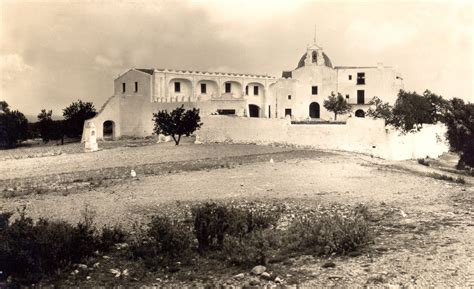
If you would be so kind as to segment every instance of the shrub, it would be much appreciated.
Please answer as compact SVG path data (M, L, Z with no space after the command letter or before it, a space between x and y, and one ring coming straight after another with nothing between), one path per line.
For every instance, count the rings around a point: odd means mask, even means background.
M234 265L246 265L250 266L257 265L266 265L272 255L277 254L281 246L281 239L282 232L277 232L273 229L266 229L264 230L259 230L253 231L245 236L245 238L240 238L233 236L229 236L225 238L222 252L225 260Z
M150 268L156 268L162 265L167 265L177 261L186 262L190 262L192 239L191 230L181 222L164 217L156 216L152 218L152 219L144 235L137 238L131 245L131 249L133 256L144 260L146 266Z
M24 115L20 112L16 110L12 111L9 108L8 104L4 101L0 101L0 148L8 148L15 147L19 141L26 140L28 137L28 122Z
M21 211L18 219L17 219L9 225L7 220L11 216L3 214L0 218L1 222L0 247L0 269L7 276L11 276L16 282L28 284L37 282L46 276L58 272L72 263L77 263L86 256L90 256L96 251L97 239L94 233L94 229L88 221L81 222L75 226L59 221L50 221L42 219L35 223L32 219L25 216L25 212Z
M417 160L419 164L426 166L430 166L430 165L429 161L423 158L420 158Z
M464 184L465 184L465 182L464 178L460 177L455 178L447 175L444 175L436 173L431 173L430 176L431 177L435 179L442 180L455 183Z
M116 244L125 242L126 239L128 234L120 227L119 226L116 226L112 227L104 227L101 234L99 242L100 242L99 247L101 251L106 251Z
M201 253L205 251L215 249L220 250L223 248L224 240L227 235L235 237L240 240L245 236L255 231L262 230L276 225L279 218L279 212L274 212L262 211L243 209L225 206L212 203L208 203L192 208L192 212L194 223L194 230L196 238L198 241L198 248Z
M333 214L325 213L321 216L301 217L295 220L288 229L286 241L290 250L303 251L318 255L325 255L334 253L339 254L343 254L357 250L370 242L372 238L370 231L369 219L370 217L367 211L367 208L362 205L351 210L347 213L337 212Z

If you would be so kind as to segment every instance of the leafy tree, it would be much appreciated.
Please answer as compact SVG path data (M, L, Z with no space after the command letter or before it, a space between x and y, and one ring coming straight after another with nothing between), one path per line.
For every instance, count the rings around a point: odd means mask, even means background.
M92 102L84 102L81 100L76 101L78 102L74 102L63 110L63 115L65 119L65 129L66 134L70 137L78 137L82 135L84 121L88 119L92 118L97 114L94 106Z
M0 101L0 113L7 113L9 110L9 106L7 102L5 101Z
M10 110L8 104L4 101L0 101L0 147L14 147L19 140L26 140L28 137L28 121L22 113L17 110Z
M175 109L170 113L166 110L160 111L153 114L153 119L155 123L154 132L157 134L163 134L167 136L171 136L175 142L178 146L182 135L188 136L201 127L202 123L200 123L199 109L194 108L190 110L185 110L183 105Z
M337 96L332 92L328 99L324 101L324 107L329 111L334 112L335 120L337 120L337 115L339 114L343 114L347 113L351 111L351 106L341 94L339 92Z
M376 107L372 108L374 107L369 108L367 112L367 116L374 118L374 119L381 118L385 119L386 123L387 124L391 123L393 116L392 110L392 106L387 102L384 103L384 102L377 97L375 97L368 103L371 105Z
M444 117L445 123L447 127L447 136L452 150L460 153L460 158L459 162L460 168L465 164L471 167L474 167L474 104L470 103L466 105L462 99L454 98L449 102L448 110Z
M56 121L52 119L52 110L47 111L43 108L38 115L38 126L39 132L44 143L46 143L51 140L61 140L62 146L64 143L65 126L65 122L61 120L56 120Z
M403 132L407 132L415 130L420 130L423 123L433 123L431 116L432 108L430 103L427 98L421 96L415 92L400 90L394 107L392 111L393 113L393 118L390 124L397 128L402 130Z
M429 118L430 123L444 122L444 117L447 113L449 108L449 101L446 100L441 96L433 93L429 90L425 90L424 94L423 92L423 97L426 98L430 105L429 113L430 115L430 120Z

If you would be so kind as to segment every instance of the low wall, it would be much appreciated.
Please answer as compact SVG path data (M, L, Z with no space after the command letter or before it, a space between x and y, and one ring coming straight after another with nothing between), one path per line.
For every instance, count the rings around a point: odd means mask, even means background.
M365 118L349 118L346 124L304 124L292 125L290 121L286 119L247 118L223 116L202 117L203 127L196 133L200 142L224 142L265 144L276 143L291 145L305 146L320 149L327 149L349 151L369 154L386 159L399 160L424 157L428 156L435 158L448 150L448 146L444 136L445 132L444 126L438 125L427 125L419 132L402 135L398 131L387 129L383 120L376 120Z

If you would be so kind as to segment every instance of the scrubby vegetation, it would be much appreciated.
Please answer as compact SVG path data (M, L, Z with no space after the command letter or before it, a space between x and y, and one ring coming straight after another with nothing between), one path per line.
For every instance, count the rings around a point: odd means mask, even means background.
M0 214L0 271L3 271L3 279L9 276L11 282L19 284L31 284L39 282L43 279L64 276L74 268L74 264L78 264L103 252L108 252L113 248L121 248L120 258L125 262L138 262L147 270L165 270L169 272L178 272L183 266L197 265L204 260L210 260L231 266L243 266L266 265L304 254L323 256L331 254L344 254L361 249L371 242L370 216L365 207L359 207L341 210L318 212L293 218L281 217L286 214L283 208L269 209L257 206L245 207L235 204L229 205L213 203L204 203L192 207L182 219L172 218L156 215L144 227L136 226L131 234L126 233L119 227L106 227L99 231L94 228L92 214L86 214L81 222L74 226L64 222L41 219L36 222L26 216L24 210L14 221L9 221L11 214Z
M450 176L436 173L431 173L430 176L435 179L442 180L455 183L461 184L465 184L465 179L461 177L459 177L455 178Z
M9 276L18 284L30 284L35 283L47 276L56 275L68 269L72 264L76 264L85 258L93 255L97 250L108 251L114 243L125 240L125 233L119 228L103 230L101 234L95 229L92 216L86 213L83 218L78 224L74 225L61 221L52 221L40 218L37 222L26 216L24 210L19 212L19 217L10 223L11 214L7 213L0 214L0 270L2 274L0 278L4 279Z

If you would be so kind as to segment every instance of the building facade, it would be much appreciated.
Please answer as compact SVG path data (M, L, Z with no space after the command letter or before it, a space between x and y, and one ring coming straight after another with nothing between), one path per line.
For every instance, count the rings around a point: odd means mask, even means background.
M341 93L353 107L352 112L340 118L364 117L371 99L376 96L386 102L393 103L396 99L399 90L403 88L402 78L394 68L381 65L370 67L333 66L329 58L317 44L309 46L294 70L283 72L280 78L263 75L159 69L130 69L114 80L114 95L110 97L100 110L97 116L87 121L93 123L97 129L97 139L125 136L147 136L152 134L153 130L152 114L160 110L171 110L182 105L186 108L199 107L201 115L219 114L246 117L273 118L290 118L294 120L333 120L334 114L323 107L324 101L332 94Z

